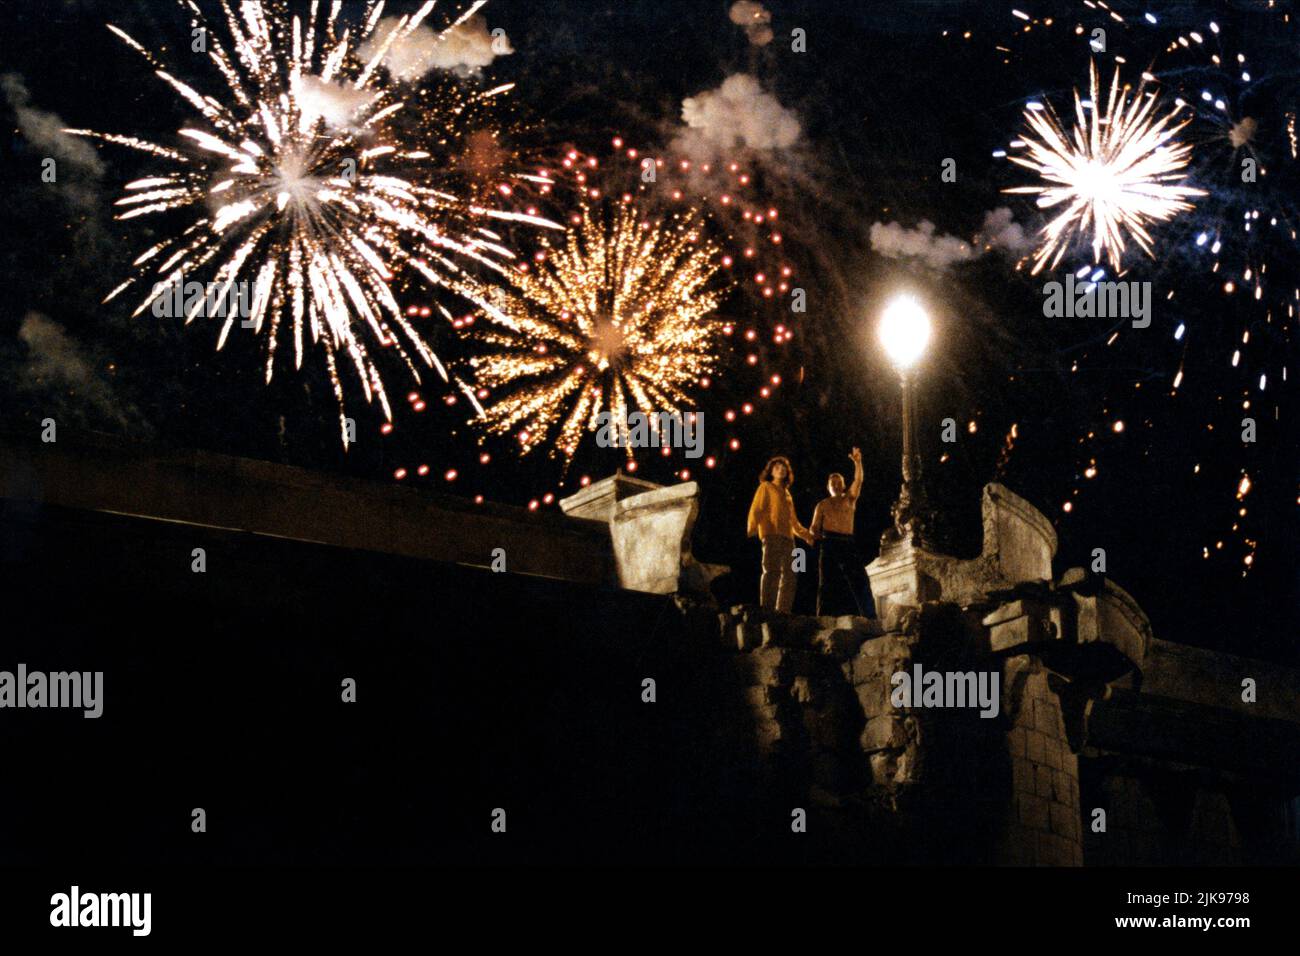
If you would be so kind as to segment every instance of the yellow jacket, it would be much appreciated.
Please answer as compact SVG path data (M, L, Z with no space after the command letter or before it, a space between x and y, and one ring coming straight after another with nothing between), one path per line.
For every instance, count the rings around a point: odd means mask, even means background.
M769 536L790 538L810 536L810 532L798 521L790 491L770 481L762 481L756 493L748 513L747 532L748 537L758 536L761 542Z

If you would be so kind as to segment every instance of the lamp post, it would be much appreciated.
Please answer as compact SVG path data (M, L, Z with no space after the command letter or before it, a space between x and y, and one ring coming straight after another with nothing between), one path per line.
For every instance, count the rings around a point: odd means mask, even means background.
M923 546L928 529L928 509L921 480L921 464L916 445L914 404L915 370L929 342L932 330L929 316L919 301L910 295L900 295L892 300L885 309L878 330L882 345L901 378L903 431L902 480L899 496L893 507L894 528L884 534L881 546L896 542L907 542Z

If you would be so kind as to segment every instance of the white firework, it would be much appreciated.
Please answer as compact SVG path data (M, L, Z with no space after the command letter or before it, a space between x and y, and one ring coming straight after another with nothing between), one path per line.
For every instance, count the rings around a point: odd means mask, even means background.
M216 346L222 348L236 318L266 338L266 380L273 374L277 342L288 333L297 369L309 344L322 349L348 445L339 364L350 365L367 402L378 400L387 418L392 413L372 349L393 348L419 382L421 366L448 375L425 338L398 306L393 284L404 268L476 304L482 304L480 270L505 271L513 255L490 225L500 219L560 228L536 216L480 206L461 188L453 171L455 151L485 104L511 89L510 84L474 93L448 81L432 92L404 85L385 66L385 56L420 28L436 4L427 1L415 14L383 19L384 2L369 1L357 24L341 21L342 3L313 1L308 16L291 15L282 0L221 0L226 39L209 28L194 0L179 0L203 38L207 59L224 82L223 98L214 98L172 74L155 55L115 25L108 29L149 62L157 76L196 113L196 120L180 128L174 145L82 129L68 131L141 151L167 167L129 183L117 204L122 221L147 216L189 216L181 229L136 258L137 274L109 293L106 303L138 283L153 281L135 316L201 274L222 302L238 283L245 287L247 310L225 315ZM201 314L209 297L186 296L185 322ZM459 27L484 5L473 3L442 34Z
M1181 107L1159 116L1157 94L1121 86L1117 68L1103 109L1096 63L1090 66L1090 98L1086 103L1075 90L1075 125L1068 134L1051 109L1026 109L1025 117L1032 134L1022 137L1026 155L1010 157L1011 161L1038 173L1044 184L1012 188L1005 192L1036 195L1039 208L1066 207L1043 228L1041 245L1034 255L1034 274L1050 263L1055 268L1076 235L1090 236L1094 262L1100 262L1104 255L1118 271L1129 237L1149 256L1154 254L1148 225L1172 220L1178 214L1194 208L1189 198L1206 193L1184 184L1192 146L1174 139L1191 118L1178 119Z

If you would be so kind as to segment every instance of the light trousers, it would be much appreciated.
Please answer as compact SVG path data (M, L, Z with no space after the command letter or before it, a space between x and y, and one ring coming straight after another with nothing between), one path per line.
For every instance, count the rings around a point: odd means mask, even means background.
M762 557L762 572L760 584L760 604L763 608L776 610L783 613L789 613L793 605L796 586L796 579L793 563L794 541L790 538L770 535L763 540Z

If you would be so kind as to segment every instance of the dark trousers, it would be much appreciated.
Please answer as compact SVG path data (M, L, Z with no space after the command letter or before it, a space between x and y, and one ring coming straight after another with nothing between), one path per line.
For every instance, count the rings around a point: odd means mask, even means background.
M827 532L821 541L819 559L819 583L817 601L817 615L835 616L849 614L875 618L874 603L864 565L853 536Z

